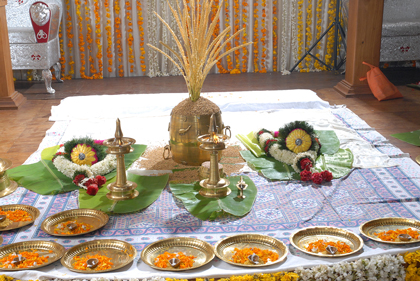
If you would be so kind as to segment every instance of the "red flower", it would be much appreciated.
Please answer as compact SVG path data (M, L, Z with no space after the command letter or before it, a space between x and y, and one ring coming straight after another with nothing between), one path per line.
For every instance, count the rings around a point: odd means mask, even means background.
M97 175L95 179L97 183L97 184L99 187L106 183L106 178L104 176L98 175Z
M90 179L85 182L85 186L88 186L92 184L97 184L97 181L94 179Z
M96 144L103 145L104 140L94 140L95 145Z
M306 158L305 158L301 160L300 163L301 170L303 170L310 171L310 170L312 167L312 163L310 159Z
M265 132L262 130L258 132L258 135L261 135Z
M301 170L300 176L302 181L310 181L312 177L312 173L310 171L304 170L302 172Z
M74 184L77 185L81 182L80 181L84 179L86 177L82 174L80 174L76 176L73 181Z
M321 173L323 180L327 181L325 182L329 182L331 181L333 177L332 173L327 170L326 170L322 172Z
M279 131L275 131L274 133L274 137L277 138L279 135Z
M96 184L90 184L87 189L87 194L88 194L92 196L96 195L98 191L98 185Z
M321 174L322 173L313 173L312 176L312 181L316 184L321 184L323 180L323 178Z
M269 153L269 144L272 142L276 142L276 140L274 139L268 139L265 144L265 145L264 149L267 154Z

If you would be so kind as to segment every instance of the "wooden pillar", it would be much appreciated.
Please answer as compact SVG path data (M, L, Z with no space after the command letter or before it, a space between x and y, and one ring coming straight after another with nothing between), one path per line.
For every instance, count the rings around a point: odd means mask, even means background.
M11 62L10 49L8 34L6 15L5 7L7 3L7 0L0 0L0 110L5 109L19 109L17 108L27 100L20 92L15 91L13 78L13 74Z
M362 64L363 61L379 67L381 42L382 24L383 16L384 0L349 0L349 13L347 37L346 69L345 78L334 87L338 92L348 97L358 95L373 94L368 86L367 81L359 81L359 78L365 77L367 72L370 68Z

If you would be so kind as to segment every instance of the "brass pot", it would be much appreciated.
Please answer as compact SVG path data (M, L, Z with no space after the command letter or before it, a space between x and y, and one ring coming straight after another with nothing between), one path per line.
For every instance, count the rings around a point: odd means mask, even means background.
M204 162L210 160L210 153L199 148L201 143L197 140L197 137L208 133L211 115L186 116L180 115L172 114L170 123L168 129L170 133L170 150L172 155L172 159L176 162L184 165L195 166L199 166ZM222 134L224 127L221 116L221 112L215 114L217 129L217 133ZM221 153L219 153L219 161L221 157Z

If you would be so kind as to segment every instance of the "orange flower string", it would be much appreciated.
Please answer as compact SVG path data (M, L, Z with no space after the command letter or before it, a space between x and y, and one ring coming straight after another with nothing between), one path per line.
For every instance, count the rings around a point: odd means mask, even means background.
M266 67L267 51L267 37L266 18L266 0L262 0L261 7L262 5L262 9L261 30L262 36L260 40L262 42L261 67L260 73L266 73L267 71Z
M407 234L411 236L412 238L417 239L419 238L419 232L410 228L406 229L400 229L384 231L379 233L374 233L378 238L384 241L391 241L395 242L400 234Z
M327 34L327 49L325 57L325 63L330 66L333 52L334 42L334 28L332 28ZM336 9L336 0L331 0L328 7L329 21L328 25L334 22Z
M70 0L66 0L66 16L63 21L65 21L66 30L67 44L69 55L69 63L70 69L68 73L68 75L64 75L64 72L62 72L62 79L69 80L71 79L74 74L74 65L75 63L73 57L73 40L74 34L73 36L72 18L70 12ZM62 66L63 68L63 63Z
M239 10L239 0L234 0L234 33L235 33L240 29ZM240 68L240 49L238 49L234 51L235 64L235 68L229 72L231 73L229 74L239 74L241 73ZM240 44L240 40L241 38L239 33L234 39L234 43L235 47L239 46Z
M259 248L253 247L255 248L247 248L241 249L235 248L234 250L234 254L232 257L231 261L236 263L245 264L251 264L248 257L254 254L258 256L261 263L261 261L265 264L268 262L273 262L277 260L278 260L279 256L276 252L268 250L263 250Z
M242 10L243 16L242 21L243 19L242 28L244 28L244 29L242 37L242 42L243 44L247 43L248 37L247 31L248 13L248 8L247 10L248 5L247 0L242 0ZM248 53L248 49L247 47L243 47L242 50L243 55L242 58L242 71L243 73L247 72Z
M254 72L259 72L258 62L259 60L258 55L259 57L258 41L259 43L258 32L259 23L258 20L258 0L255 0L253 6L254 4L254 27L253 29L254 33L253 40L254 38L253 44L254 48L253 53L254 51Z
M214 3L212 7L211 22L213 21L219 8L219 0L214 0ZM219 35L220 31L220 18L219 18L215 27L213 34L213 39L214 39ZM225 69L222 65L221 59L219 60L218 60L216 64L218 69L220 73L228 73L229 71Z
M303 29L303 10L302 12L303 6L303 0L299 0L301 1L298 1L298 13L297 22L298 36L297 34L298 40L298 47L297 54L299 58L301 58L303 54L303 34L304 36ZM300 64L299 62L299 69L302 69L303 65L302 61Z
M341 241L335 242L328 242L324 240L317 240L317 241L309 243L305 250L316 253L321 253L326 251L327 246L332 246L337 248L337 252L340 254L349 253L352 251L349 245Z
M312 22L312 0L308 0L306 12L306 33L305 31L306 37L306 44L305 51L308 51L312 43L312 32L311 28ZM306 64L305 62L306 68L306 72L309 72L310 70L311 63L313 59L311 56L306 56L305 58ZM301 73L303 70L304 69L301 69Z
M88 255L84 257L76 256L74 258L74 267L75 269L84 270L92 270L97 271L111 269L113 264L111 261L112 259L106 256L97 254L95 255ZM88 268L87 265L87 261L90 259L96 259L99 261L97 266L93 269Z
M28 268L41 265L47 262L48 262L48 260L49 256L40 256L38 252L21 251L19 254L14 253L10 253L10 254L0 259L0 267L3 268L13 269L14 268ZM14 263L13 260L17 258L23 260L19 263ZM49 251L50 253L53 251Z
M107 21L106 22L105 31L106 29L107 46L106 50L107 56L108 65L107 69L110 74L113 70L112 65L113 67L113 61L112 42L112 36L111 17L109 3L110 0L105 0L104 3Z
M100 11L101 11L98 1L99 0L94 0L94 5L95 25L95 29L96 37L95 41L97 48L97 53L96 57L98 60L98 73L97 73L93 75L94 79L103 79L103 63L102 59L103 55L102 48L102 42L101 21ZM92 61L92 65L93 67L93 63Z
M117 40L116 41L116 46L117 56L118 64L117 62L118 68L118 75L121 77L125 76L124 75L124 71L122 61L123 54L122 43L121 23L120 12L120 4L119 0L115 0L114 3L114 17L115 15L114 22L115 32Z
M317 31L316 36L316 40L318 40L320 38L322 30L322 0L318 0L318 2L316 10L316 29ZM317 60L315 60L314 64L314 68L320 70L322 70L326 67L322 65L321 65L319 61ZM319 51L322 47L320 43L317 44L317 49L319 49ZM320 54L318 52L315 56L318 58L320 58Z
M225 1L225 10L224 8L225 14L225 27L229 27L230 25L230 14L229 5L229 1ZM228 55L226 55L227 64L227 68L228 72L231 72L233 69L233 62L230 54ZM227 42L226 45L226 51L229 51L232 47L232 46L231 42ZM228 32L226 35L226 38L229 38L230 34Z
M85 0L84 4L85 8L85 13L86 29L87 29L86 36L87 47L88 51L89 59L89 67L90 73L94 75L94 74L98 73L94 67L94 63L92 55L93 51L92 49L93 43L93 39L92 35L93 33L91 24L90 11L88 0ZM89 77L87 76L83 78L90 79L94 79L94 76Z
M128 61L130 65L130 73L134 73L134 59L133 42L134 40L133 35L132 10L131 2L128 0L125 1L126 18L127 32L128 56Z
M277 27L278 29L277 22L278 18L277 17L277 0L274 0L273 3L273 23L272 21L273 29L273 72L277 72L277 52L278 44Z
M60 25L59 30L59 40L60 52L60 56L59 61L61 65L61 71L62 79L65 80L65 63L66 63L64 47L64 41L62 31L62 25ZM61 23L64 24L64 21Z
M161 268L166 268L170 266L169 261L169 260L173 258L177 258L181 261L180 262L179 268L183 269L192 267L194 263L194 260L196 257L192 255L188 256L183 253L184 252L172 253L166 252L157 256L155 259L154 265Z
M26 211L18 209L13 211L3 211L0 207L0 215L4 215L10 220L14 222L20 222L27 221L31 221L32 219L31 215Z
M138 23L139 34L140 44L139 42L140 50L140 66L143 73L147 72L146 71L145 56L144 39L144 34L143 21L142 12L141 1L139 0L136 1L137 11L137 19L138 19L137 23Z

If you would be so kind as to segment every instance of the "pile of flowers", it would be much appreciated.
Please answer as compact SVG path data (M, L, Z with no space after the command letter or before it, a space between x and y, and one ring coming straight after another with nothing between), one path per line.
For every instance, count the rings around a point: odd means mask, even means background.
M301 180L308 181L312 180L315 184L321 184L323 180L328 182L332 180L332 174L326 170L320 173L315 172L314 166L320 150L321 145L312 126L304 121L295 121L286 125L278 131L274 132L264 129L257 130L254 136L260 145L264 150L267 156L272 157L281 162L291 166L294 170L296 172L300 174Z
M73 139L60 146L53 159L53 163L57 170L73 180L74 184L82 188L86 189L89 195L96 195L99 189L106 181L105 175L109 173L117 167L116 156L105 152L106 148L101 140L93 140L87 137L83 138Z

